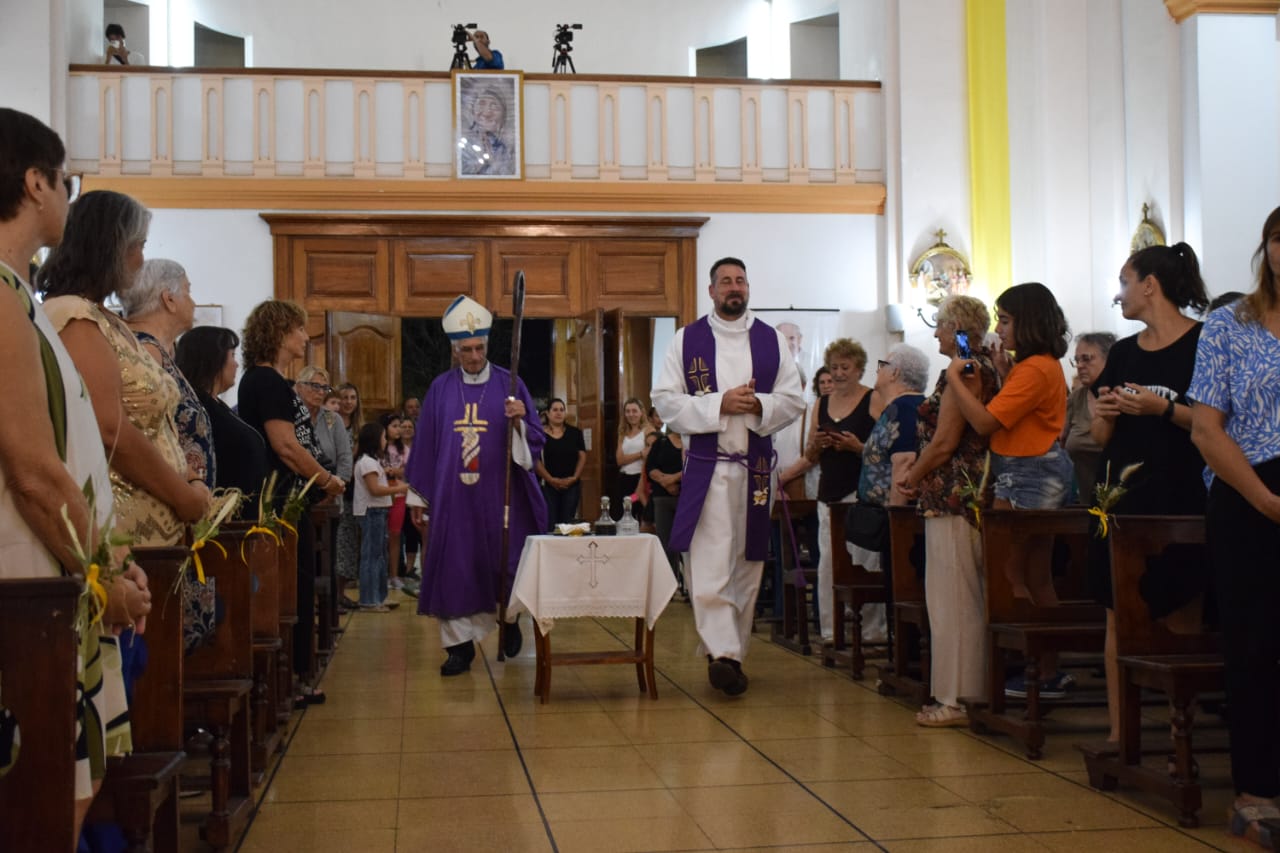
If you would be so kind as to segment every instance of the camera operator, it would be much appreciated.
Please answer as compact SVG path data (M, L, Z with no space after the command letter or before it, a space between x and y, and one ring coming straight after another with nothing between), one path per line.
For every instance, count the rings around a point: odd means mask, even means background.
M500 70L505 68L502 53L489 47L490 41L487 31L476 30L473 34L468 34L467 38L474 43L478 55L471 66L475 69L489 69Z
M137 65L146 65L146 59L140 52L129 50L125 43L125 32L122 26L116 23L109 23L105 31L105 37L107 44L103 60L104 64Z

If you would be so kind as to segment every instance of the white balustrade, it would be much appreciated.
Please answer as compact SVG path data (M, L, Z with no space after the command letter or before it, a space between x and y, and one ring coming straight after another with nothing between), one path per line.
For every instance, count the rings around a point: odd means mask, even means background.
M289 71L266 69L212 72L74 66L69 76L68 157L73 168L101 176L218 176L448 179L454 176L453 96L448 75ZM840 81L810 83L651 78L527 75L523 83L523 142L525 178L532 180L828 184L880 183L884 180L883 101L879 84Z

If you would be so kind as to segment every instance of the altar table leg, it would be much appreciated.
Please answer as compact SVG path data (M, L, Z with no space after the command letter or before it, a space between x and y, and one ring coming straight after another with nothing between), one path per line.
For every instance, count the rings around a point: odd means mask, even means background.
M635 620L635 641L634 645L635 649L638 654L644 654L645 626L645 619L638 617ZM641 660L636 662L636 672L640 693L646 692L647 685L646 680L645 662Z
M654 671L654 629L650 628L646 630L645 645L644 664L649 686L649 695L652 700L657 700L658 696L656 684L656 679ZM642 625L644 620L639 620Z

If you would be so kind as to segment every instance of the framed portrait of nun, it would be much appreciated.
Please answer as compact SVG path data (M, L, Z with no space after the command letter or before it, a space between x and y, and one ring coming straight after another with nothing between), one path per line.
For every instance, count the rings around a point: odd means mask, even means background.
M454 106L455 175L461 179L523 179L522 77L522 73L492 70L469 71L454 70L452 77Z

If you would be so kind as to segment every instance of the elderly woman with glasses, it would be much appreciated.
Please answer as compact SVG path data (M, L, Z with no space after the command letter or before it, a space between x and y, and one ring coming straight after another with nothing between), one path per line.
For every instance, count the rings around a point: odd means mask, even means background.
M310 365L300 371L294 386L296 392L311 414L312 423L321 455L318 460L330 472L345 482L350 480L353 467L351 443L341 417L324 406L325 398L333 391L328 374L323 368Z
M1076 376L1067 404L1067 418L1060 439L1074 466L1078 502L1085 504L1093 503L1099 462L1103 449L1091 436L1091 424L1096 408L1097 399L1090 390L1105 367L1109 351L1117 339L1115 334L1107 332L1090 332L1077 336L1073 362L1076 367Z
M126 321L139 342L176 382L181 395L175 415L175 420L188 468L212 490L216 481L216 461L210 420L194 389L174 360L175 340L194 326L195 301L191 293L191 284L183 267L172 260L152 259L144 262L131 284L118 295Z

